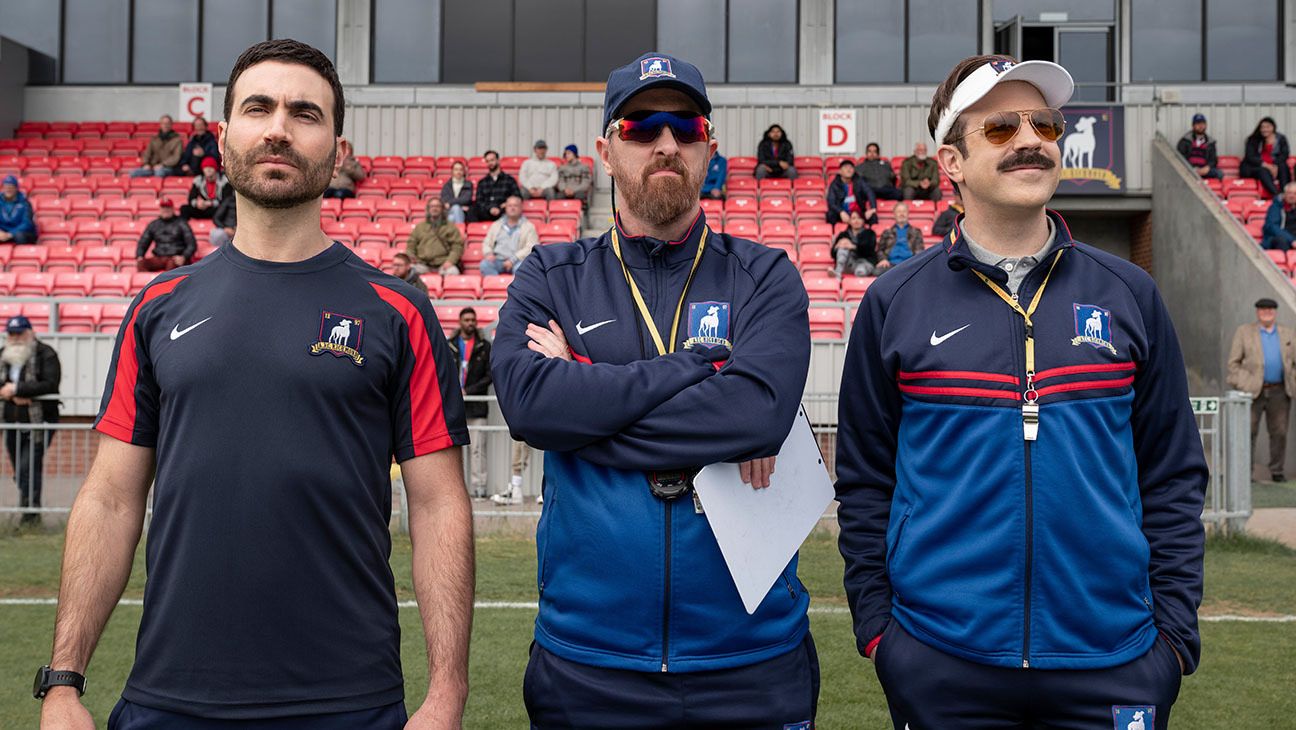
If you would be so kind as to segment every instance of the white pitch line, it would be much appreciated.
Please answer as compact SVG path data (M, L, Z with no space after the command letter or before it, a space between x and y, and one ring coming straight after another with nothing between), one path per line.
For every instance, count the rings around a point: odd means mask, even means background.
M1226 615L1199 616L1200 622L1219 623L1296 623L1296 615L1260 616ZM477 601L474 605L474 609L493 610L538 610L538 603L525 601ZM57 605L57 598L0 598L0 606L50 606ZM808 609L809 614L838 615L850 614L847 607L826 606L813 606ZM142 599L121 599L117 604L121 606L142 606ZM407 600L398 602L398 608L417 608L417 602Z

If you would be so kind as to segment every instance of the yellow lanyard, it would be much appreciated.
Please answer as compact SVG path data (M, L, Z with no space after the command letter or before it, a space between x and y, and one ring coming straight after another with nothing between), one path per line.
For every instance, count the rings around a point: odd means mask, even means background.
M1023 393L1023 428L1024 438L1031 441L1036 440L1038 434L1039 410L1037 403L1038 396L1034 387L1035 367L1035 354L1032 316L1036 311L1048 282L1064 250L1060 249L1055 256L1043 281L1034 296L1028 308L1023 309L1018 301L1011 297L1000 287L995 284L984 274L974 269L973 271L989 288L1015 311L1022 316L1025 322L1025 343L1026 377L1025 389Z
M619 262L640 315L645 322L659 354L664 355L675 352L678 329L683 305L687 296L693 278L699 266L709 229L704 225L691 270L676 308L670 333L669 348L664 342L651 313L625 263L621 253L617 232L615 226L611 231L612 249Z

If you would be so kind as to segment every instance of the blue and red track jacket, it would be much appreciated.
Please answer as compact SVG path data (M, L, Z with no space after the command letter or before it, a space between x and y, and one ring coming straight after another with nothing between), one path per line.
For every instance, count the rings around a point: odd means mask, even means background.
M1049 211L1058 232L1052 248L1019 287L1024 310L1047 275L1055 253L1062 252L1034 316L1039 417L1038 441L1023 440L1025 321L968 268L1004 286L1008 274L973 257L957 226L945 240L883 277L866 293L852 331L843 374L837 459L840 547L846 563L845 582L861 654L893 618L919 640L950 654L988 665L1050 669L1104 668L1124 663L1148 651L1160 631L1192 672L1201 653L1196 618L1202 590L1203 529L1200 518L1208 472L1188 395L1184 364L1171 320L1149 275L1130 263L1073 240L1062 218Z
M740 461L776 454L790 428L804 387L809 362L808 300L796 270L782 252L708 230L703 255L683 305L676 352L660 357L632 298L609 235L537 248L517 270L496 330L491 366L500 406L513 435L544 451L544 509L537 529L539 607L535 635L537 643L559 656L585 664L637 671L701 671L753 664L794 649L806 634L809 596L797 578L795 557L754 615L747 616L707 521L688 497L666 502L650 494L646 472ZM665 341L706 226L701 214L686 237L677 243L619 233L624 258ZM546 325L551 318L561 325L576 360L548 359L528 349L527 324ZM720 368L698 351L727 344L732 354Z

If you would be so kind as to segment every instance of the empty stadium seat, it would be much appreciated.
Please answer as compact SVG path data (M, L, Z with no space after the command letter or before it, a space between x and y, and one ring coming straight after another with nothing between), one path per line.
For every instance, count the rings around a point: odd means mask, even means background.
M811 307L808 311L811 339L833 339L838 340L843 339L845 331L845 313L842 309L834 307Z
M840 283L838 279L826 274L805 273L801 279L811 302L835 302L840 300Z
M17 274L14 272L4 271L0 271L0 296L11 296L15 285Z
M30 320L35 330L39 332L46 332L49 330L50 316L50 304L46 303L36 303L28 302L21 305L21 313Z
M488 300L503 301L506 297L507 289L513 279L513 275L494 275L482 277L482 298Z
M844 275L841 282L842 301L854 303L860 302L869 287L876 279L876 277L857 277L848 275Z
M63 333L91 333L96 331L101 320L103 305L99 303L92 303L78 302L76 303L59 303L58 308L58 332Z
M102 333L115 333L119 330L124 319L129 309L129 305L125 303L104 303L101 309L101 318L96 330Z
M49 255L49 247L39 245L13 246L7 266L9 271L24 272L38 272L42 271Z
M799 262L803 272L826 271L834 267L834 261L832 257L829 243L808 243L803 239L799 247Z
M443 299L479 299L482 292L482 281L480 275L474 274L455 275L443 276Z
M46 246L49 253L43 269L47 272L78 272L85 257L83 247L71 245Z
M442 276L438 273L430 272L423 274L419 277L427 288L431 298L441 298L443 291L443 287Z
M118 272L96 271L93 275L91 292L92 296L117 296L121 297L128 296L132 290L132 280L133 274L126 272Z

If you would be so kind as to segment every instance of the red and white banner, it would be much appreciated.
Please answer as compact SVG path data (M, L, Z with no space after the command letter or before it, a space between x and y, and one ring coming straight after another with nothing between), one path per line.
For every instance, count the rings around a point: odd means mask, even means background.
M179 101L178 112L175 119L180 122L190 122L193 118L201 116L210 121L212 92L212 83L183 83L178 85L179 95Z
M857 142L856 109L824 109L819 111L819 153L826 155L852 155L856 153Z

